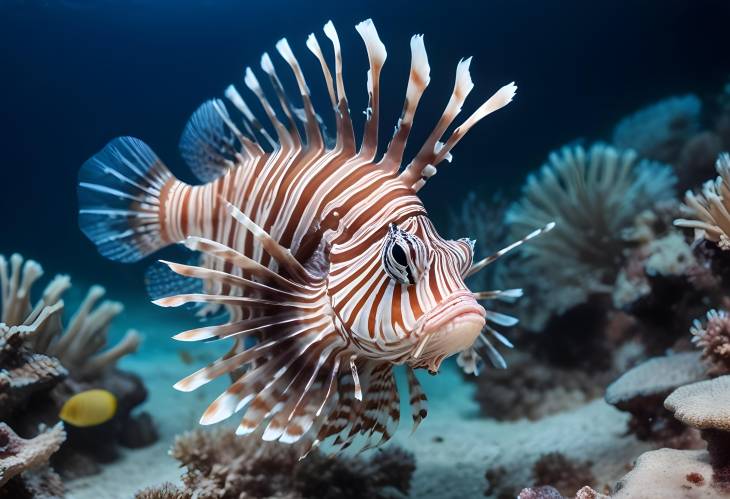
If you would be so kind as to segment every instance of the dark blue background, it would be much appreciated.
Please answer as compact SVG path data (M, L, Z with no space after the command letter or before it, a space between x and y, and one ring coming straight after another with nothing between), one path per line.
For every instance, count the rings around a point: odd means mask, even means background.
M352 28L356 22L372 16L390 55L383 76L383 137L389 135L400 111L408 69L410 34L423 32L430 57L432 83L419 109L412 143L423 137L438 117L450 93L457 59L473 54L472 74L476 86L465 109L465 116L502 84L516 79L519 86L518 98L508 108L484 121L455 150L455 162L439 174L423 192L426 203L437 220L472 187L487 193L502 188L517 190L526 172L539 166L549 151L575 139L607 137L613 124L627 112L669 95L691 92L710 94L719 90L730 73L730 1L550 1L524 0L388 2L200 1L0 1L0 93L4 120L0 141L2 175L0 253L19 252L39 260L51 272L66 271L79 278L102 283L113 289L142 290L141 273L148 263L126 266L104 260L78 230L76 219L76 177L79 166L114 136L130 134L144 139L182 178L191 179L177 153L177 139L190 113L206 98L220 96L227 83L242 83L242 71L247 63L257 67L260 54L286 35L308 74L311 88L322 90L320 73L304 43L307 34L315 30L328 55L330 50L320 28L328 18L334 21L344 45L347 89L353 114L359 115L365 104L366 57L359 37Z

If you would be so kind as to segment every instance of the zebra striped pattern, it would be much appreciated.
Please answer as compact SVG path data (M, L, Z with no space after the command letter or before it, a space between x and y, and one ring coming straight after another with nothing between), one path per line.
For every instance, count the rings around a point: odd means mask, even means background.
M164 307L194 302L229 311L228 321L179 333L175 338L184 342L233 337L235 345L226 355L177 383L176 388L187 392L228 373L235 378L230 387L211 404L200 421L210 425L243 411L238 433L247 434L262 426L264 439L294 442L306 436L311 448L330 436L341 449L362 438L367 449L390 439L399 420L399 398L392 367L405 363L414 429L427 414L426 398L412 369L426 368L435 373L445 357L467 350L472 358L481 350L473 346L480 335L492 359L496 351L482 331L491 332L485 321L511 326L513 318L484 310L476 299L515 295L515 290L472 293L462 279L487 263L473 264L473 240L444 240L435 230L417 194L463 136L479 119L511 102L516 88L512 83L500 89L446 139L442 139L472 89L468 58L457 65L455 87L440 120L415 157L402 169L404 151L419 101L431 78L422 35L411 39L411 67L403 111L388 148L378 160L379 78L388 53L369 19L355 27L365 43L370 65L367 84L369 103L362 141L356 142L342 77L343 62L338 36L331 22L323 27L335 53L333 73L314 33L305 43L321 64L323 80L334 112L337 133L334 145L328 147L310 97L309 84L285 38L275 47L297 81L302 109L296 108L286 94L271 57L265 53L260 62L279 103L276 110L251 67L245 70L244 84L250 94L230 85L224 93L238 116L234 118L221 100L207 101L192 117L180 143L184 158L206 184L191 186L165 175L154 203L158 245L138 244L134 237L94 218L95 233L122 242L138 259L171 242L182 242L202 255L200 266L164 262L177 274L202 280L205 292L165 297L155 302ZM115 164L89 161L81 175L115 170ZM134 223L126 206L105 211ZM159 170L161 161L146 149L147 163ZM121 163L134 163L134 156L113 150ZM260 106L267 118L266 126L251 108ZM244 338L254 338L255 345L244 348Z

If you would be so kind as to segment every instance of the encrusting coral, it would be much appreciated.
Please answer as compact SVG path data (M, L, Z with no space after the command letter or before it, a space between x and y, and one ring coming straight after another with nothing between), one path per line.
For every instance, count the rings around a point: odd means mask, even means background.
M63 490L59 477L47 468L51 455L57 451L66 438L66 434L61 423L60 423L30 439L20 438L6 423L0 423L0 499L24 497L35 497L40 495L32 492L45 488L46 492L55 491L55 494L46 494L46 496L62 496ZM34 476L30 476L32 472L36 472Z
M408 494L415 463L412 455L396 447L390 447L376 453L368 459L353 457L328 457L316 450L300 460L301 450L297 444L285 445L236 436L232 430L221 429L209 432L196 430L177 437L170 453L187 469L182 478L185 490L164 483L161 487L142 490L136 495L136 499L175 499L192 497L207 498L307 498L330 499L346 497L355 499L397 497Z
M622 151L603 144L595 144L587 151L581 146L566 147L550 155L549 162L543 166L537 174L530 174L523 189L522 199L511 206L506 215L506 221L512 234L523 234L551 221L557 222L555 229L521 251L524 257L519 264L523 269L524 279L518 279L510 287L519 287L522 280L533 280L534 275L542 275L541 281L549 282L549 291L540 295L542 306L557 314L586 301L589 295L596 293L610 293L618 271L622 264L627 243L622 232L630 227L636 215L658 203L673 197L676 178L668 166L640 159L633 150Z
M687 425L701 431L701 436L707 443L707 450L713 471L713 480L718 488L722 488L726 494L730 494L730 376L722 376L714 379L699 382L677 388L664 402L665 407L674 414L675 418Z
M677 388L706 378L706 369L701 360L698 352L687 352L677 354L653 358L629 370L607 387L605 395L606 402L623 411L629 412L632 416L629 422L628 430L642 440L654 440L662 442L670 442L684 433L684 427L678 423L664 407L663 402L667 395Z
M41 266L33 260L24 261L20 255L14 253L8 261L0 255L0 296L2 303L0 314L0 417L23 436L34 436L40 424L53 425L59 421L60 407L74 394L94 388L103 388L113 393L117 401L117 410L112 420L101 425L84 428L67 427L68 439L54 459L54 465L62 465L64 474L75 475L77 471L65 470L65 465L78 461L77 456L84 454L113 456L115 447L141 418L130 414L134 408L146 399L146 391L141 380L133 374L115 369L116 361L124 355L136 351L140 341L140 335L132 330L116 345L106 349L108 331L111 321L123 310L120 303L106 301L96 305L105 292L100 286L93 286L65 328L63 322L64 303L61 296L71 287L69 276L55 276L36 301L32 301L32 286L44 275ZM98 469L97 463L89 469Z

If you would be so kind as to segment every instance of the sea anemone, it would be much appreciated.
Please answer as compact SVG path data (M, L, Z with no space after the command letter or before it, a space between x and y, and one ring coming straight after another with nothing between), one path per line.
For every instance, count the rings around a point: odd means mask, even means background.
M690 330L693 344L702 349L702 358L710 363L709 374L716 375L730 373L730 315L725 311L719 311L712 309L706 313L706 320L704 324L699 320L695 320Z
M730 154L724 153L719 155L715 165L718 176L715 180L709 180L703 185L702 192L695 194L688 190L685 196L685 203L681 206L682 212L687 218L675 219L675 225L695 229L695 240L706 239L716 243L721 250L730 250Z
M685 96L668 98L642 109L620 121L613 131L613 142L617 147L635 150L643 157L659 161L673 163L680 153L684 144L700 128L701 101L697 96L690 94Z
M524 248L519 281L534 281L534 275L540 275L543 282L549 283L541 301L543 306L559 314L584 301L592 293L609 293L623 261L627 242L623 235L638 213L673 197L676 179L670 167L646 160L638 160L637 154L631 150L619 150L603 144L595 144L587 152L582 146L569 146L551 154L548 161L537 173L529 175L523 190L523 198L511 206L505 217L512 235L523 234L551 221L556 221L555 230ZM523 282L509 283L516 287Z

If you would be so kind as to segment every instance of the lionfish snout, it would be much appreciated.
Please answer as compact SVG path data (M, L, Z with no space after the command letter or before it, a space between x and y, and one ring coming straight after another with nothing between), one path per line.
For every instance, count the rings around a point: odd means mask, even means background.
M441 362L448 357L471 347L485 326L486 320L486 311L475 299L473 294L469 291L460 291L451 295L437 306L425 316L419 336L419 340L408 363L413 367L427 368L432 374L438 372Z

